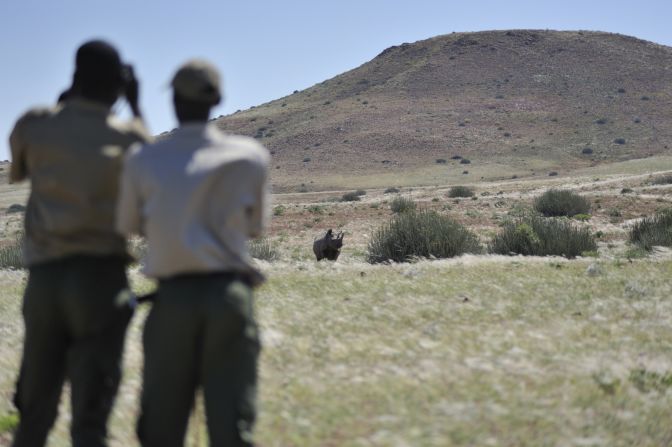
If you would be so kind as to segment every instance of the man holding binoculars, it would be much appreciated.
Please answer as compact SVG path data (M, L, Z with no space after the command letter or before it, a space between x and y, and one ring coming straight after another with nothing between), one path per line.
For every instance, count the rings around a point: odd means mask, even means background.
M20 415L20 424L15 435L13 446L42 446L56 418L63 382L70 381L72 414L71 433L73 447L106 446L106 425L120 381L120 364L126 329L131 311L118 299L128 287L125 269L129 259L124 238L115 232L114 224L119 178L125 152L135 142L149 142L150 137L143 124L138 104L138 86L131 67L123 64L115 48L103 41L90 41L78 48L73 84L55 107L30 110L19 119L10 137L12 160L10 182L31 179L31 191L25 218L25 259L29 272L23 307L25 330L24 350L15 399ZM122 95L127 100L135 117L129 122L123 122L111 115L111 108Z

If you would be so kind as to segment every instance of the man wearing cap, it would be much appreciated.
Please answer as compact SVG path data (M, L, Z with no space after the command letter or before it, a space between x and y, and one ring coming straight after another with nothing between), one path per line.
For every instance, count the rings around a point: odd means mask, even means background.
M127 286L125 270L128 259L125 241L114 229L119 175L127 147L136 142L147 142L150 138L142 122L138 105L138 86L128 67L123 65L116 49L104 41L90 41L78 48L73 83L68 93L55 107L31 109L19 119L10 136L12 159L9 182L31 179L31 190L25 217L25 261L29 270L23 305L25 336L22 361L15 399L20 415L20 422L12 446L43 446L56 417L63 383L66 379L70 382L72 415L71 432L73 446L99 447L107 445L106 425L120 380L120 360L130 311L117 302ZM127 98L135 117L131 122L118 121L109 110L122 94Z
M144 330L145 363L138 435L143 447L163 447L182 446L196 389L202 386L211 446L250 446L254 419L259 341L253 313L252 290L263 278L252 266L247 249L247 240L261 235L268 214L267 183L268 151L251 138L226 135L207 123L211 108L221 101L219 73L210 63L194 59L181 67L172 80L174 108L180 126L168 139L131 151L124 166L116 226L124 235L143 234L149 243L144 273L159 280L158 293Z

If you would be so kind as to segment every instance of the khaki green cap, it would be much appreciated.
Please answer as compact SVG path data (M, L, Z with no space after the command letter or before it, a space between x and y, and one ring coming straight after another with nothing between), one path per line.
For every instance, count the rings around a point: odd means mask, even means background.
M192 59L183 64L177 71L172 80L171 85L176 93L186 99L213 104L217 104L221 99L220 75L216 67L205 60L199 59Z

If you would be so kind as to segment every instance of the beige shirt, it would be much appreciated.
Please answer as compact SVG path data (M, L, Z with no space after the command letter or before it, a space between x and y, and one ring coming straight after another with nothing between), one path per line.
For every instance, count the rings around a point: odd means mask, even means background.
M186 273L229 271L247 272L253 268L248 253L247 240L261 235L268 217L267 171L270 158L268 151L251 138L225 135L212 126L204 124L188 124L182 126L168 138L157 143L135 148L129 154L124 167L117 216L117 229L125 235L138 234L146 236L148 244L145 272L148 276L163 278Z
M26 264L32 265L76 254L105 255L126 255L125 240L115 232L114 223L119 177L125 152L135 142L146 142L151 139L140 119L123 122L114 117L108 108L101 104L74 97L52 108L32 109L19 119L10 136L12 159L9 178L12 183L31 178L31 190L25 217L26 244L25 251Z

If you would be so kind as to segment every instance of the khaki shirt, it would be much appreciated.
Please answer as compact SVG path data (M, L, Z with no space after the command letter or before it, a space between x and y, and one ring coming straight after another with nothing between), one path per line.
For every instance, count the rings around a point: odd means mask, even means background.
M268 151L251 138L225 135L212 126L204 124L188 124L182 126L168 138L151 145L135 148L129 153L124 167L117 214L117 229L125 235L138 234L146 236L148 244L145 272L148 276L163 278L188 273L230 271L247 272L253 269L248 253L247 240L261 235L268 217L267 171L270 158Z
M125 241L114 229L118 184L124 154L130 145L137 142L146 142L151 139L140 119L125 123L115 118L104 105L77 98L63 102L52 108L32 109L19 119L10 136L12 159L9 178L11 183L31 179L31 191L25 215L26 246L24 255L27 265L32 265L76 254L103 255L126 255Z

